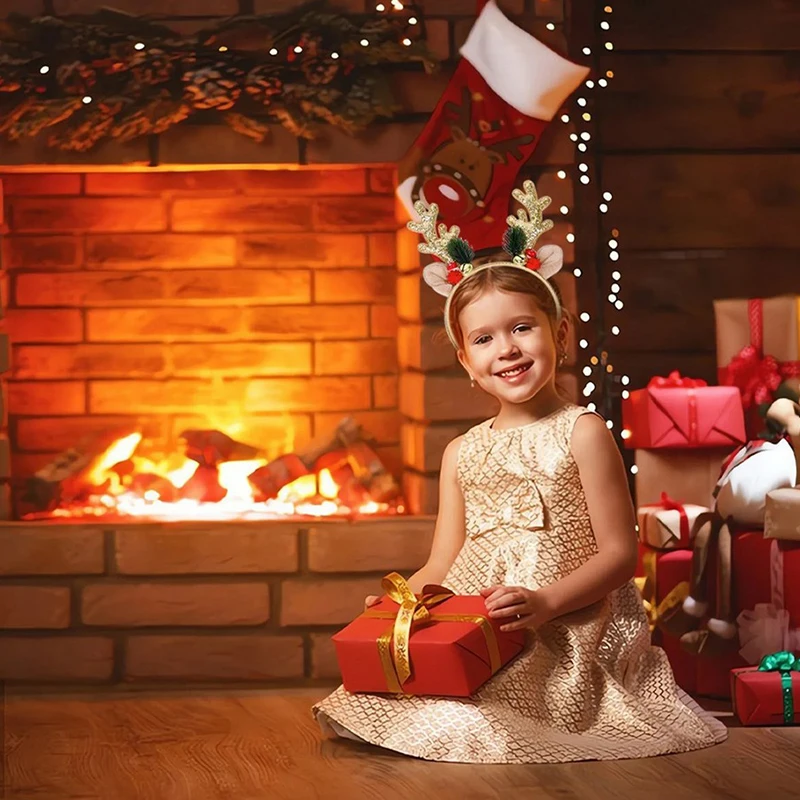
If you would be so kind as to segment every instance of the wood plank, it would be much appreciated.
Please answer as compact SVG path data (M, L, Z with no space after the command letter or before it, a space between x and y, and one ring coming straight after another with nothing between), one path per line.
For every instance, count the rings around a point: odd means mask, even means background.
M761 0L757 3L747 0L616 0L612 5L610 38L616 50L800 50L800 4L791 0Z
M727 743L691 753L649 759L546 765L471 765L430 763L364 745L323 739L308 709L326 690L141 693L108 691L62 696L15 696L9 699L7 748L9 797L24 800L41 797L78 798L114 797L181 800L219 800L230 797L283 799L339 797L383 797L389 785L396 794L417 798L457 797L466 799L499 800L522 790L545 799L616 800L621 797L647 797L651 800L678 800L691 797L750 799L763 793L791 797L800 765L800 729L732 728Z
M613 340L614 349L625 351L715 352L715 332L713 312L713 299L766 297L800 291L800 250L734 250L730 249L646 252L638 251L628 252L623 249L618 265L622 274L622 298L626 305L618 317L621 334Z
M736 247L800 248L800 154L697 155L698 154L609 156L602 158L603 184L614 196L607 223L620 229L622 246L637 249L664 249Z
M741 53L723 54L616 54L603 60L603 70L612 69L615 76L603 92L600 124L604 149L642 150L683 148L712 149L795 148L800 140L800 52L776 54Z
M545 765L470 765L431 763L365 745L323 739L310 714L310 705L327 692L320 690L139 693L105 690L69 695L9 697L7 715L8 796L20 800L54 796L66 800L108 797L183 800L338 798L384 797L389 785L395 795L422 799L459 797L465 800L498 800L514 795L566 800L617 800L623 796L659 800L695 797L743 800L762 795L793 797L800 768L800 729L731 728L728 742L715 747L684 754L649 759ZM730 714L719 715L730 723Z

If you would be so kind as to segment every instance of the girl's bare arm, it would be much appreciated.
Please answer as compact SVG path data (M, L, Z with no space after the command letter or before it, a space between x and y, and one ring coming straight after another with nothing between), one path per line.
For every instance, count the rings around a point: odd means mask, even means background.
M601 418L586 413L577 420L573 433L571 447L580 475L597 544L598 552L575 571L553 584L542 589L553 618L594 604L633 577L637 561L636 521L623 460L612 435Z

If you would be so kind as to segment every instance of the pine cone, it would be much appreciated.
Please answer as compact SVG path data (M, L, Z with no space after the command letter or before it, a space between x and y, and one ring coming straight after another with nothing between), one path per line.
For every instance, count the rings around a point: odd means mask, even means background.
M273 96L281 93L283 89L283 84L281 80L275 73L275 67L259 66L254 68L248 73L246 81L245 89L248 94L256 100L266 105L270 103Z
M156 99L120 120L112 130L111 135L123 141L128 141L139 136L152 133L157 134L165 131L173 125L182 121L189 116L190 110L186 105L171 99L167 93L163 93L161 97Z
M65 93L75 95L84 95L89 93L96 80L96 73L94 69L87 64L77 61L68 64L64 64L58 67L56 73L56 80L63 89Z
M175 59L160 49L154 48L137 53L137 57L130 71L138 83L152 85L165 82L171 78L174 70L173 63Z
M337 61L317 56L312 56L304 60L301 65L302 70L309 83L313 85L322 85L330 83L338 73L339 69L339 65Z
M241 93L241 89L236 80L223 74L222 65L216 65L212 67L203 67L187 72L183 79L186 85L184 95L189 103L198 109L205 110L209 109L226 110L232 108Z

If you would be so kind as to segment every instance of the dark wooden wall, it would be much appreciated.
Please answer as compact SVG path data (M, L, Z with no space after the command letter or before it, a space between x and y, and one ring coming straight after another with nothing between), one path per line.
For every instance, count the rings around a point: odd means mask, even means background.
M614 78L593 96L597 138L594 152L603 190L612 191L613 202L594 235L596 264L605 287L611 279L603 276L617 267L622 272L623 311L615 316L622 333L611 341L616 366L629 373L634 387L644 385L650 376L671 370L715 380L715 340L712 302L714 298L767 296L800 291L800 1L789 0L607 0L614 12L603 15L603 3L574 0L575 36L592 35L599 70L613 70ZM617 264L605 263L604 226L619 228L621 258ZM605 18L612 26L606 35L598 25ZM613 42L613 52L605 51L604 41Z

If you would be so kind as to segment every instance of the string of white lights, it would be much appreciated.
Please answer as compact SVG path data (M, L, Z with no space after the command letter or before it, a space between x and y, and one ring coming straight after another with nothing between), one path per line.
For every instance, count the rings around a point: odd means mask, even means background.
M626 375L617 376L607 346L608 336L619 336L621 329L616 318L624 308L622 297L622 273L619 266L620 254L620 233L617 228L601 225L602 235L606 242L606 263L610 272L610 285L603 301L607 305L591 328L592 318L588 311L582 311L578 315L582 328L578 342L579 350L589 358L580 369L584 380L582 393L590 410L598 410L598 403L603 403L608 429L614 429L610 400L616 384L620 384L622 399L629 395L630 378ZM578 160L573 173L577 183L587 188L596 177L592 165L592 146L595 139L592 109L593 101L591 92L607 88L614 75L612 70L602 71L602 77L596 77L600 72L592 46L587 44L580 49L584 57L594 57L595 77L587 79L575 99L576 112L573 118L567 111L561 115L562 124L574 124L575 130L569 135L578 153ZM611 37L613 6L604 5L599 26L603 34L602 50L613 51L614 47ZM613 198L612 193L600 187L598 213L604 217L609 214ZM560 169L556 176L562 180L568 178L568 170ZM577 265L572 271L579 280L584 272ZM565 237L569 243L575 243L575 235L569 232ZM551 31L556 29L556 24L551 22L545 26ZM562 205L561 213L567 216L569 209ZM625 439L627 431L621 430L619 435ZM597 338L592 347L593 331Z

